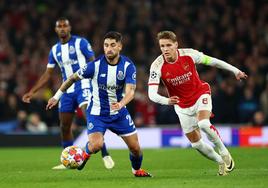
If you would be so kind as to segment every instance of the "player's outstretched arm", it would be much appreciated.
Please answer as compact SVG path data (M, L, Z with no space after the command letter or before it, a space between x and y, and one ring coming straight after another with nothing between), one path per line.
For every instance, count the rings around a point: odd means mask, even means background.
M150 85L149 83L148 93L149 99L156 103L158 103L164 105L173 105L178 103L179 101L179 97L175 96L172 96L168 98L160 95L158 93L158 87L160 86L153 84L155 85Z
M136 85L134 84L126 84L125 91L125 96L123 97L121 101L114 103L112 103L111 108L111 110L113 110L117 111L121 109L121 108L125 106L132 100L133 100L135 93Z
M229 70L227 71L233 72L237 80L246 79L248 77L245 72L244 72L240 70L234 66L216 58L205 55L203 55L202 62L203 64L216 67L222 69Z
M50 98L46 107L46 110L52 109L55 105L56 106L59 100L65 91L75 82L79 80L81 80L78 75L79 74L75 73L72 75L64 82L62 84L58 90L52 98Z
M26 103L30 103L30 101L34 94L47 83L50 79L52 75L53 71L53 69L51 68L47 68L45 72L42 75L37 82L32 88L29 92L25 93L22 98L22 101Z

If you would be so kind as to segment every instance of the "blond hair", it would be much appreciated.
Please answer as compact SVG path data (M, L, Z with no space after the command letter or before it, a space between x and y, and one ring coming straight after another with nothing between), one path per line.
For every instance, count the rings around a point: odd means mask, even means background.
M174 42L177 42L177 38L175 33L171 31L162 31L158 33L157 36L157 40L159 41L161 39L169 39Z

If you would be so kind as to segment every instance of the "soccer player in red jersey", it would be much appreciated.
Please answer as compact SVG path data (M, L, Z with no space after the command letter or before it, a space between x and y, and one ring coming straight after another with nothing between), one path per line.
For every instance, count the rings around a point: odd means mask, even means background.
M210 119L212 109L211 92L209 84L201 80L197 72L195 64L202 64L216 67L227 70L233 73L237 80L246 79L247 75L235 67L223 61L213 57L208 56L194 49L178 49L178 44L176 35L171 31L163 31L158 33L157 37L162 54L153 61L150 69L149 86L148 92L150 100L163 105L174 105L175 110L180 120L181 126L184 132L191 143L192 147L196 149L204 156L218 163L219 165L218 175L226 175L234 169L234 162L229 152L223 143L216 128L211 124ZM169 94L169 98L159 95L158 90L160 79L164 84ZM203 141L200 133L200 129L205 132L211 142L215 145L218 150L218 153L208 144Z

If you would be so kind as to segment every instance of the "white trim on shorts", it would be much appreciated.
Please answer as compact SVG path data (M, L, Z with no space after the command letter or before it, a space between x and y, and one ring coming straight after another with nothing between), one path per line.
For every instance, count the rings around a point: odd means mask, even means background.
M118 136L123 137L125 137L133 135L138 132L137 131L136 129L135 131L134 131L130 133L118 135Z
M89 101L85 101L79 104L79 108L85 104L89 103L87 102Z

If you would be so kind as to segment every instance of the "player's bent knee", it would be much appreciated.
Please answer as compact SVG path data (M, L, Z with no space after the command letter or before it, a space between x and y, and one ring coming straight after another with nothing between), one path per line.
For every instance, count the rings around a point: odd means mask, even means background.
M93 135L91 135L89 139L89 150L93 153L97 153L102 148L104 143L103 138L101 135L95 134Z
M204 120L200 120L198 123L199 128L203 130L204 131L206 131L211 125L211 123L209 119L202 119Z
M199 140L199 141L191 143L192 148L196 149L200 149L198 148L202 147L202 139Z
M100 151L103 146L103 142L97 141L95 142L90 142L89 146L89 150L93 153L98 153L96 152Z

